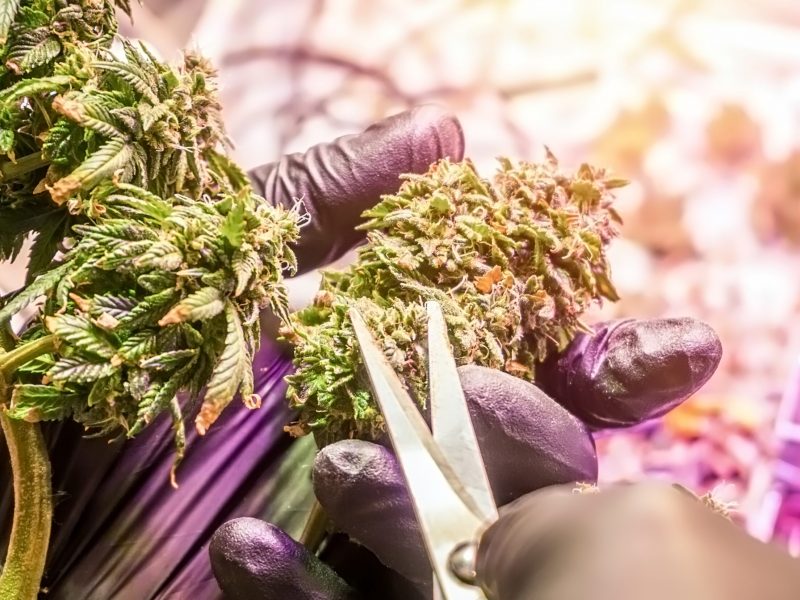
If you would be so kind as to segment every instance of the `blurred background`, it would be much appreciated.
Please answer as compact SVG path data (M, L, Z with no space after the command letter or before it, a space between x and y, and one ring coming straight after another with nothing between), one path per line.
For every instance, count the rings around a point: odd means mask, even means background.
M177 58L182 47L197 47L219 67L227 123L239 162L248 167L364 127L387 115L423 102L441 103L461 117L469 156L489 175L497 155L538 160L546 143L566 167L586 161L610 168L634 183L619 193L619 209L625 220L622 237L611 249L614 279L623 300L598 309L596 318L694 315L718 330L726 353L719 370L702 392L665 418L630 431L601 434L598 440L603 482L651 476L678 481L699 492L714 491L721 500L737 502L741 523L761 539L777 538L800 555L800 424L800 370L800 144L800 4L795 0L542 0L145 0L124 33L144 40L166 58ZM299 306L312 294L318 280L314 273L293 283L293 302ZM14 287L14 269L3 265L0 287Z

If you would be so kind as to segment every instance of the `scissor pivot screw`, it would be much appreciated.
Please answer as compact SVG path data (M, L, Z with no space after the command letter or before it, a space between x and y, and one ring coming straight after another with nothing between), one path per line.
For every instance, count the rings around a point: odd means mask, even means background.
M474 585L477 578L476 568L477 546L474 542L464 542L456 547L451 553L449 557L449 567L451 571L458 579L467 584Z

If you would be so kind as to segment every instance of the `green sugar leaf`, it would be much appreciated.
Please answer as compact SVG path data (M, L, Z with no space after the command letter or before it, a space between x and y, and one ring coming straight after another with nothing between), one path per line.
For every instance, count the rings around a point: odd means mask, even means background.
M116 354L116 349L109 340L104 332L85 317L68 314L49 316L45 319L47 329L65 343L75 350L83 354L90 354L99 357L109 359Z
M253 276L259 269L262 265L259 255L255 250L248 246L247 248L240 248L234 255L232 266L237 279L234 296L239 296L245 291Z
M161 353L141 361L138 365L143 369L155 371L174 370L186 364L191 359L195 357L199 352L195 349L185 349L183 350L174 350Z
M41 297L52 292L73 266L69 263L65 263L40 275L31 283L14 295L8 296L2 299L3 305L0 311L0 324L8 321L17 313L27 307Z
M24 79L19 81L13 85L0 91L0 104L7 106L20 99L27 96L32 96L48 92L60 91L68 87L73 81L72 77L61 75L49 76L35 79Z
M76 406L80 406L81 396L74 391L65 391L49 385L24 384L15 386L12 394L9 415L13 418L34 422L43 421L60 420L71 415Z
M234 248L239 248L242 244L244 238L245 228L245 208L242 202L236 200L224 220L220 229L220 233L228 242Z
M122 139L114 138L107 142L90 156L69 175L55 182L49 189L53 201L60 205L79 191L90 189L105 179L113 177L117 172L128 166L133 154L133 147Z
M52 35L49 26L24 32L15 42L7 54L6 65L18 74L25 73L48 63L54 59L61 53L62 47L57 37Z
M93 382L112 374L115 369L111 363L95 363L73 358L61 358L49 372L49 377L55 382L62 383L84 383Z
M111 62L97 62L92 66L96 69L110 73L118 77L129 84L134 90L143 96L154 105L159 104L158 90L157 86L148 72L139 65Z
M5 45L10 29L14 22L18 10L22 0L0 0L0 45Z
M226 332L223 350L215 365L211 376L200 412L196 418L195 424L198 432L203 435L216 420L221 412L233 399L239 390L246 376L246 371L251 369L251 358L245 343L245 338L238 312L231 302L227 302L224 310L226 322Z
M205 287L190 295L177 304L158 322L162 326L178 323L210 319L222 313L225 308L225 304L222 293L219 289L211 287Z

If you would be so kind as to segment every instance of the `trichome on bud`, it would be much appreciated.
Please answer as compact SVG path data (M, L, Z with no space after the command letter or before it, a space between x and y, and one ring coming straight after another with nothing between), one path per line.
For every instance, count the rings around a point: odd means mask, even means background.
M299 411L299 420L287 428L296 435L313 432L322 443L349 437L379 438L384 425L370 392L347 313L349 305L357 305L382 344L388 358L423 407L426 396L425 349L425 301L435 299L443 305L457 362L497 368L526 379L534 379L536 364L554 350L563 348L577 332L587 330L580 316L594 301L616 299L604 247L617 233L618 216L612 207L612 190L626 183L586 164L571 175L563 173L550 151L542 164L502 159L491 181L480 177L470 161L455 163L442 159L423 175L408 175L397 194L385 196L378 205L364 213L367 238L354 265L341 272L326 272L313 306L294 314L284 334L295 346L296 373L290 377L289 400Z
M19 367L9 399L3 398L9 417L34 421L73 418L93 433L134 435L165 410L172 414L179 457L183 447L183 417L194 405L178 406L178 392L206 393L195 426L202 435L238 392L247 404L257 406L251 364L259 339L259 310L267 306L285 317L287 301L281 274L294 268L295 259L288 245L298 237L298 214L271 206L252 191L248 178L227 156L214 70L204 58L188 52L178 68L162 63L144 47L116 37L115 4L127 10L127 0L35 0L4 3L0 16L1 57L0 78L0 260L16 258L26 237L34 234L26 287L0 300L0 323L8 351L53 335L56 348ZM19 338L10 332L9 321L16 313L44 297L41 312Z

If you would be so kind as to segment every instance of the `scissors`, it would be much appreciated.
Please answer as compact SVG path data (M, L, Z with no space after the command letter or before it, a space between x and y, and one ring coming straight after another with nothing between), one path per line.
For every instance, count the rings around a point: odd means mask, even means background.
M351 308L349 314L374 395L379 405L410 494L434 576L433 600L477 600L487 598L476 584L475 561L478 539L483 530L498 518L497 511L449 342L444 316L440 304L433 301L427 303L429 401L432 425L430 429L356 307Z

